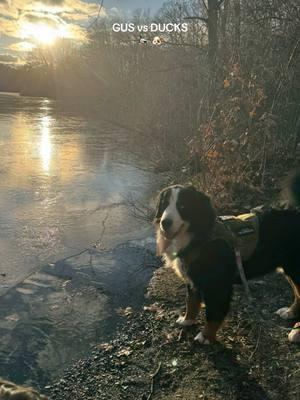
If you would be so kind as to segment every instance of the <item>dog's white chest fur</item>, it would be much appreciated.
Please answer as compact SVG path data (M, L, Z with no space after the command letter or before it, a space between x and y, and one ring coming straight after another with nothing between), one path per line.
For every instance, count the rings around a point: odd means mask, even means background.
M166 265L172 267L175 272L181 279L187 283L191 281L190 280L187 274L186 268L183 264L181 260L177 256L180 250L184 249L190 242L190 234L185 232L178 235L177 237L166 243L167 247L164 248L162 252ZM162 234L160 240L166 241Z
M179 278L180 277L184 282L188 282L189 280L186 271L186 269L182 262L179 258L177 258L170 262L166 255L165 261L166 259L166 264L171 266Z
M191 239L191 235L188 231L190 223L182 218L178 209L178 200L181 188L179 187L170 188L168 203L163 211L159 221L156 227L157 251L157 254L163 256L166 265L172 267L178 276L186 282L190 281L189 280L186 269L182 262L178 257L178 253L189 245ZM168 221L171 222L170 227L165 228L164 223Z

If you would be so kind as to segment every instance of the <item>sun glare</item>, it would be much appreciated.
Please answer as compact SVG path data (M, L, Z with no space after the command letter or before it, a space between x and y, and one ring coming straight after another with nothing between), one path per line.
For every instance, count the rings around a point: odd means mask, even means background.
M51 121L50 117L44 115L41 119L41 132L40 151L40 155L43 169L46 173L49 172L51 159L52 147L50 133Z
M57 39L67 37L68 35L67 29L65 26L53 27L44 23L38 24L29 23L25 23L22 27L22 33L24 38L29 39L41 44L46 45L52 45Z

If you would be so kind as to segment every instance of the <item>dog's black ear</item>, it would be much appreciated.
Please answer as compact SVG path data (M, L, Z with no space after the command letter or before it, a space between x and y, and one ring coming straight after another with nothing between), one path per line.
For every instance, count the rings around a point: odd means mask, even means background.
M216 212L212 204L210 199L207 195L199 191L195 192L196 197L196 201L195 208L193 214L193 220L191 225L193 226L193 230L204 236L209 233L214 225L216 218Z
M167 198L168 198L169 189L165 189L161 191L158 197L157 202L155 214L155 221L159 220L161 217L166 207Z
M161 218L163 211L162 207L164 196L164 191L161 191L159 195L157 201L155 213L155 221L156 221Z

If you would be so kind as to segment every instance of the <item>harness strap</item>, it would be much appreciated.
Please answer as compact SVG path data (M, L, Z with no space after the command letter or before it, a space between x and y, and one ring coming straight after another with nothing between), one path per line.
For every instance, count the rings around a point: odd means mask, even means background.
M249 300L252 300L249 287L245 274L242 262L240 251L236 246L235 249L235 253L236 261L241 279L242 282L245 288L245 291L247 296Z
M219 235L214 232L210 232L210 235L195 238L191 242L187 247L181 250L177 253L175 257L179 257L183 265L186 269L188 263L192 262L198 257L199 247L201 247L214 237L221 237L225 240L232 245L234 249L236 262L241 280L244 286L246 294L249 300L252 300L248 283L245 274L242 261L241 253L235 242L233 233L229 229L223 222L218 222L214 228L215 232L219 231ZM223 233L222 236L220 234L220 228ZM224 231L229 233L224 235Z

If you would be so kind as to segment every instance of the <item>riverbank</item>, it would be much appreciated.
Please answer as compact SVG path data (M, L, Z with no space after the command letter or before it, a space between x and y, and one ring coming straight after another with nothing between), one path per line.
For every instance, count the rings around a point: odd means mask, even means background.
M123 399L182 399L231 400L296 399L300 394L299 378L300 374L299 367L300 353L299 346L290 344L287 339L290 323L282 321L273 312L290 302L290 289L284 279L278 274L250 283L253 305L248 303L242 287L236 287L232 309L220 333L219 342L212 346L203 346L193 343L193 337L203 324L201 317L198 326L182 330L175 322L177 316L184 308L184 287L171 270L162 267L156 270L148 288L144 306L142 312L130 307L119 311L124 320L111 341L97 344L85 359L80 359L57 380L45 388L45 392L54 400Z

